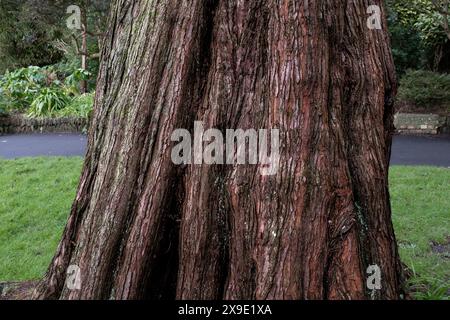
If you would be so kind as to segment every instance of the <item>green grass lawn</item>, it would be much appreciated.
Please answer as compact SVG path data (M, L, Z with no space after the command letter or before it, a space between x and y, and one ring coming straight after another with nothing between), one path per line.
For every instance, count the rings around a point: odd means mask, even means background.
M62 233L73 200L75 195L82 164L82 158L30 158L17 160L0 160L0 281L11 280L22 280L35 279L41 277L45 271L52 257Z
M0 281L12 281L36 279L42 277L54 253L66 221L75 193L82 164L82 158L30 158L17 160L0 160ZM448 298L450 289L450 170L426 167L392 167L390 181L394 224L403 262L407 264L413 274L411 283L417 290L416 297L423 299Z
M390 175L390 187L394 226L402 260L410 269L413 274L411 282L420 292L416 294L416 298L428 299L449 298L450 286L450 169L425 167L392 167Z

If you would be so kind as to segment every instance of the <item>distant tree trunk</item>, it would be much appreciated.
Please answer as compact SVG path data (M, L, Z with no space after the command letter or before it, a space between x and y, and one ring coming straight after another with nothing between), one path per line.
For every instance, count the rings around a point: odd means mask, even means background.
M367 7L373 4L383 5L381 1L351 0L284 1L266 0L233 1L225 0L116 0L112 2L108 33L103 47L94 114L86 159L77 195L62 239L46 276L36 291L35 298L88 299L332 299L399 298L401 291L401 268L392 224L388 185L388 174L396 83L384 12L382 30L367 28ZM223 165L175 166L171 160L171 134L176 127L192 130L194 121L203 121L204 128L280 128L280 168L276 176L261 176L258 165L227 166ZM81 290L70 290L65 284L68 265L78 265L81 271ZM367 269L372 264L381 268L381 290L371 291L366 287Z
M436 72L440 71L439 70L444 53L444 45L442 44L440 44L436 46L434 52L434 57L432 70Z
M88 6L88 2L86 1L85 7L83 8L82 13L82 31L81 38L82 36L81 51L81 69L83 70L87 70L88 68L88 55L89 57L87 41L88 36L87 15ZM83 94L87 92L87 80L83 79L80 84L80 92Z
M448 41L448 42L442 45L442 54L439 65L438 66L438 72L443 73L449 73L450 71L450 41Z

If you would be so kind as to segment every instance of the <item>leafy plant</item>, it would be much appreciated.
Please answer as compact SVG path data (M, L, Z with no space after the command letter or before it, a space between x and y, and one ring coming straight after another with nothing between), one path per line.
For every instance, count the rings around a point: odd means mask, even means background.
M23 111L31 104L35 96L46 83L47 76L43 69L31 65L30 67L18 69L11 72L7 71L0 79L0 87L2 91L4 107L7 110L14 110Z
M68 95L78 95L80 94L80 90L79 85L82 80L88 80L91 75L89 71L81 69L75 69L75 71L71 73L68 77L66 77L64 84L64 89Z
M64 108L56 112L54 116L61 117L71 117L69 116L84 118L88 118L93 110L94 98L94 93L89 93L74 97L68 105Z
M406 25L400 20L398 12L395 9L394 5L388 1L388 19L390 38L391 36L392 51L397 72L400 75L404 74L406 70L414 68L414 69L423 68L426 63L426 50L427 48L424 44L420 36L414 28Z
M398 0L394 1L388 1L394 3L390 5L394 7L399 14L401 22L405 25L413 27L419 34L422 39L428 44L434 45L448 41L448 38L443 27L443 21L444 17L439 13L434 5L432 0Z
M0 86L0 115L8 113L7 112L8 102L3 92L3 90Z
M31 106L28 115L31 117L40 117L53 116L57 111L61 110L67 106L69 100L65 93L61 89L56 87L50 88L43 88L31 104Z
M87 117L92 109L92 104L93 96L88 94L80 96L79 87L79 82L89 78L91 74L87 71L80 69L70 70L61 68L61 65L54 65L41 68L33 66L19 69L7 73L0 77L0 109L4 112L26 112L33 117L58 116L66 116L71 115L76 116ZM64 110L67 106L68 110Z
M447 30L444 16L433 3L435 0L387 0L389 30L391 35L393 53L397 70L402 75L408 68L419 69L425 68L433 70L448 71L448 53L446 49L449 43L450 37L450 30ZM450 0L440 0L441 5L450 4Z
M400 87L398 97L399 101L419 106L423 106L432 107L436 105L450 106L450 75L446 74L441 74L429 71L416 70L418 71L409 70L400 80Z

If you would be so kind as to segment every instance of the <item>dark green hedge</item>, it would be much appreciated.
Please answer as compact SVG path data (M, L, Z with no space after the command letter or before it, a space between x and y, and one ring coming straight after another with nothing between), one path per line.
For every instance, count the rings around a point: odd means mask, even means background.
M450 106L450 74L441 74L429 71L415 70L408 70L401 78L399 91L397 99L400 103L418 107L435 108L440 105L443 110L449 110Z

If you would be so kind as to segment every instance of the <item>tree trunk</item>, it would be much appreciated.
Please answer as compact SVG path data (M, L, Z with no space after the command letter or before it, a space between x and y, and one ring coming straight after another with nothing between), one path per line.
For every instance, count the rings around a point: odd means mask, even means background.
M88 35L87 18L88 2L86 2L81 14L82 30L81 38L82 36L81 53L81 69L87 71L88 67L88 55L89 57L88 49L88 45L87 41ZM80 83L80 93L83 94L87 93L88 90L87 86L87 80L83 79Z
M77 195L62 239L45 278L35 293L35 298L97 299L398 299L401 292L401 268L392 224L388 185L388 175L396 82L383 9L383 30L367 28L367 7L383 1L351 0L280 1L270 0L229 1L225 0L116 0L112 2L108 33L103 48L93 121L90 131L88 151ZM205 128L280 129L280 160L278 174L270 176L259 175L260 165L175 165L171 160L173 130L180 128L193 129L194 121L202 121ZM65 284L69 265L78 265L81 276L81 290L70 290ZM366 285L369 265L378 265L381 270L381 289L372 291Z

